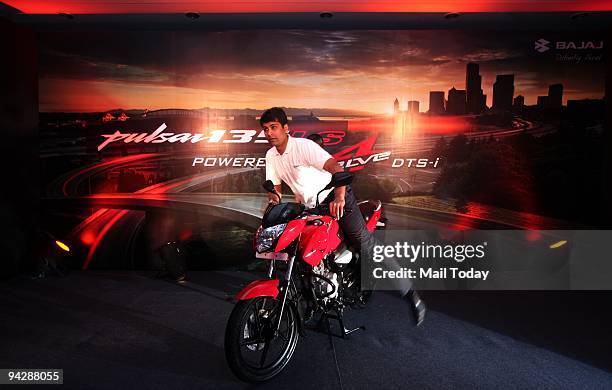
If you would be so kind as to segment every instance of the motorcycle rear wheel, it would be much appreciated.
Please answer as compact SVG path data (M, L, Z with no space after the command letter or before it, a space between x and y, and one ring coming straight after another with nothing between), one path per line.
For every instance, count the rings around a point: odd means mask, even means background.
M269 297L259 297L252 299L238 302L234 308L228 321L225 334L225 353L227 362L232 372L240 379L244 381L254 383L267 381L280 373L288 363L293 355L299 339L298 318L291 304L286 304L282 314L282 319L279 331L275 333L276 326L280 309L280 301Z

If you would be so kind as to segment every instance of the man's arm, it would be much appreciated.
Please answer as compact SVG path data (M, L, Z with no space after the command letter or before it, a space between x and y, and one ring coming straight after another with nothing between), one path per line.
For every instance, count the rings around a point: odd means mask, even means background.
M345 171L343 169L337 161L333 158L329 158L325 163L323 167L323 169L327 171L332 174L336 173L337 172L341 172Z
M346 189L344 185L340 187L336 187L334 191L334 200L330 204L330 214L338 219L342 218L344 213L345 199L345 195ZM330 158L324 163L323 169L327 171L332 174L339 172L343 172L343 168L339 164L334 158Z
M280 203L281 199L281 186L282 184L277 172L276 171L273 164L268 152L266 155L266 180L272 180L275 189L279 196L269 192L267 192L268 198L270 202Z

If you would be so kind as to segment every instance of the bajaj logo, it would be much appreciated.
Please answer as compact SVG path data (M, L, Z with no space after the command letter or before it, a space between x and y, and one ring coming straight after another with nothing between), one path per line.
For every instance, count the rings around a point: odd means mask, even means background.
M535 50L541 53L549 50L551 48L547 47L550 42L542 38L535 41Z
M596 49L594 50L603 49L604 41L556 41L554 44L554 48L557 50L581 50ZM541 53L548 51L550 49L549 45L551 42L542 38L535 41L535 50Z
M565 41L557 41L556 44L556 49L561 50L566 50L573 49L577 50L592 49L603 49L603 41L579 41L575 42L571 41L563 42Z

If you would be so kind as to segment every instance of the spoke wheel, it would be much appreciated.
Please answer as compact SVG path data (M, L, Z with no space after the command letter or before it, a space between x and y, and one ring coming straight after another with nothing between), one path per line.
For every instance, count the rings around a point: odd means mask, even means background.
M282 313L282 318L277 332L277 326L280 313L280 301L269 297L259 297L249 300L238 302L233 310L227 325L225 336L225 352L227 361L232 372L240 379L249 382L260 382L268 380L280 373L290 360L295 350L299 336L298 329L298 318L291 305L287 303Z

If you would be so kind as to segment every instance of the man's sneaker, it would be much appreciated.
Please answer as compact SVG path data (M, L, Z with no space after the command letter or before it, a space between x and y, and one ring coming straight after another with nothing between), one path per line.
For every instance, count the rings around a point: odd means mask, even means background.
M424 302L415 290L410 290L405 296L411 306L412 311L415 319L416 326L422 325L421 324L424 320L426 312L426 307Z

